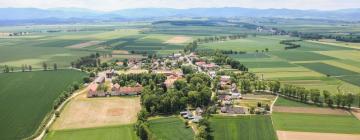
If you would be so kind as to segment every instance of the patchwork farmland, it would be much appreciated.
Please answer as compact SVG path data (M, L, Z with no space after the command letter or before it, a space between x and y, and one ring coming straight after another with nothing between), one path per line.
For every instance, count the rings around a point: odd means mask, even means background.
M0 140L14 140L30 138L52 140L111 140L115 139L136 140L142 139L153 140L297 140L294 138L309 139L335 138L342 139L360 139L360 123L359 118L360 94L360 43L339 41L360 36L360 23L328 20L265 18L248 18L174 17L164 20L158 18L129 20L124 17L112 22L105 21L72 24L38 25L0 26ZM82 90L71 95L62 93L71 86L75 90L75 85ZM11 36L5 34L9 32L24 34Z

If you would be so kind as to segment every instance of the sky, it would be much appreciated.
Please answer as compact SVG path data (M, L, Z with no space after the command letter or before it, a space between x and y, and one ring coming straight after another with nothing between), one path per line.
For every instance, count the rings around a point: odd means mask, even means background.
M277 8L300 9L332 10L352 8L360 8L360 0L0 0L0 7L3 8L9 7L24 8L39 8L43 9L52 8L62 7L83 8L101 11L110 11L122 9L141 8L175 8L180 9L193 8L216 7L233 7L256 8L260 9Z

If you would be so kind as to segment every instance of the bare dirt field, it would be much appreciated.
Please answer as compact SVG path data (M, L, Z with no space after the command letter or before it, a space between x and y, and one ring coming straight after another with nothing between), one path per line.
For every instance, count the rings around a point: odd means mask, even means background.
M166 41L165 43L172 44L180 44L185 43L191 40L192 38L191 37L181 36L176 36Z
M0 36L9 36L10 33L6 32L0 32Z
M360 110L358 109L354 109L351 111L354 116L359 120L360 120Z
M134 123L136 120L137 113L140 111L140 101L139 97L122 97L100 98L86 98L84 94L78 96L67 104L67 105L61 113L59 118L55 122L52 127L53 130L68 129L82 128L97 127L111 125L127 124Z
M68 48L76 49L83 48L93 46L99 44L103 42L104 41L90 41L88 42L82 43L69 46L65 47Z
M279 140L360 140L360 135L345 134L327 133L322 133L304 132L300 132L282 131L277 131L277 135Z
M323 108L301 107L288 107L278 106L274 106L273 109L274 112L279 112L296 113L302 113L317 114L321 114L338 115L350 115L350 113L344 110L338 109Z
M112 51L112 54L118 55L125 54L130 54L128 51L124 50L116 50Z

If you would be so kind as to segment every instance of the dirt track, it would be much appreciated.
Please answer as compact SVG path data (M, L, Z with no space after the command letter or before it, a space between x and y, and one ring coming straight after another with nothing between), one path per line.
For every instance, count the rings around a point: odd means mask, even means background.
M274 106L273 109L274 112L279 112L296 113L302 113L317 114L321 114L338 115L351 115L347 111L339 109L322 108L310 107L288 107L278 106Z
M353 108L352 113L358 120L360 120L360 110L358 109L354 109Z
M279 140L360 140L360 135L345 134L327 133L322 133L304 132L300 132L282 131L277 131L277 135Z
M126 124L135 123L137 114L140 109L140 101L138 97L130 98L122 98L118 97L106 98L86 98L85 94L77 97L68 104L63 111L60 116L55 122L51 128L55 130L66 129L82 128L95 127L110 125Z

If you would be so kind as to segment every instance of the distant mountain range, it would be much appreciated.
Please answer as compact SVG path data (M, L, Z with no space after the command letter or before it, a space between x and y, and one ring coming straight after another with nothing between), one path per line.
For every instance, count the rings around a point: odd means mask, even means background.
M181 9L159 8L149 8L129 9L106 12L103 12L85 9L73 8L57 8L47 9L25 8L0 8L0 22L12 22L21 20L22 21L50 20L55 19L61 21L72 20L77 19L75 21L83 19L84 20L109 20L120 19L124 20L129 19L159 18L172 17L265 17L288 18L300 18L323 19L354 21L360 21L360 9L347 9L331 11L305 10L283 9L254 9L250 8L228 7L223 8L201 8Z

